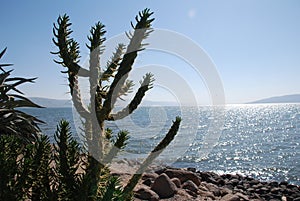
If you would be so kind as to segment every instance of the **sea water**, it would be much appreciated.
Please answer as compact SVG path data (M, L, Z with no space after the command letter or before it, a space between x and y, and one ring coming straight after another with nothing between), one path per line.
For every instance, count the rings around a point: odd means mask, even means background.
M126 130L130 132L130 138L127 147L120 155L126 158L143 158L156 146L168 131L176 116L181 116L182 120L178 134L173 141L157 160L164 163L178 167L194 167L202 171L213 171L219 173L237 173L254 177L263 180L288 181L294 184L300 185L300 104L251 104L247 105L230 105L214 107L210 106L188 107L141 107L124 119L106 124L117 134L120 130ZM82 120L72 108L47 108L43 109L26 109L24 110L47 123L40 125L43 132L52 140L58 123L62 118L70 121L72 134L79 141L83 139L82 126Z

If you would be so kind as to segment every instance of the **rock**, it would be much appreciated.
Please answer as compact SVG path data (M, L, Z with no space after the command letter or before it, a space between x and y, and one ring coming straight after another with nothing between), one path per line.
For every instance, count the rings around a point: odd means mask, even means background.
M238 195L234 194L228 194L224 196L221 198L221 201L241 201L240 197Z
M207 172L200 172L200 176L202 181L207 181L205 182L217 184L218 183L213 177L211 173Z
M225 184L225 187L231 190L235 189L233 188L235 187L231 184Z
M242 185L239 184L235 187L242 190L243 190L246 188Z
M284 181L280 182L280 185L284 185L287 186L288 184L288 182L287 181Z
M180 188L181 187L181 183L179 179L177 178L172 178L171 180L176 186L176 187Z
M188 189L184 189L188 194L194 197L197 197L198 196L197 193L192 191Z
M185 189L187 189L196 193L198 190L198 186L190 180L187 181L182 184L182 188Z
M204 184L204 182L202 182L200 186L198 186L199 189L203 191L209 191Z
M269 186L275 188L273 187L278 187L279 186L278 182L272 181L274 182L271 182L268 184Z
M159 175L163 173L168 169L166 168L161 168L155 171L155 173Z
M220 196L221 192L220 194L220 188L214 184L210 183L202 182L202 183L208 190L208 191L212 192L215 196Z
M153 180L157 178L158 176L158 174L154 173L144 173L142 177L143 180L145 180L149 178L153 179Z
M226 188L220 188L220 196L222 196L222 197L228 194L231 194L232 192L230 189Z
M276 194L278 194L279 191L280 193L281 189L276 187L274 188L272 188L270 192Z
M161 175L157 177L151 187L151 191L152 190L158 194L160 198L168 198L173 197L177 190L177 188L176 186L165 173L162 173Z
M140 198L138 199L146 200L157 201L159 200L159 196L153 191L149 189L144 188L140 188L139 190L135 192L135 197Z
M203 197L208 198L212 198L212 200L216 200L215 196L213 195L214 194L208 191L198 190L198 194Z
M250 184L246 183L243 183L243 188L246 189L250 188Z
M196 168L192 167L188 167L187 170L195 173L196 172Z
M181 182L182 183L187 182L185 181L190 180L192 181L198 186L200 185L201 181L200 179L195 173L188 171L176 169L168 169L164 172L170 177L168 178L174 178L174 177L178 178Z
M245 201L249 201L250 200L249 197L241 193L236 193L235 195L239 197L240 198Z
M225 180L221 178L217 180L216 181L218 186L224 186L226 182L225 181Z
M264 186L260 183L257 184L252 186L253 188L258 189L263 187Z
M178 190L174 197L170 199L172 200L174 200L172 199L178 197L181 199L174 199L176 201L180 201L184 200L188 201L193 200L195 199L192 197L197 197L197 194L196 194L190 191L188 193L187 190L182 189L178 189Z
M264 194L270 191L267 187L261 187L258 192L261 194Z
M258 180L252 179L253 180L249 181L249 184L253 186L254 185L256 185L260 183Z
M230 184L233 186L237 186L239 182L239 180L235 178L236 179L232 179L227 183Z
M141 183L147 186L151 186L152 182L153 181L149 178L145 180Z

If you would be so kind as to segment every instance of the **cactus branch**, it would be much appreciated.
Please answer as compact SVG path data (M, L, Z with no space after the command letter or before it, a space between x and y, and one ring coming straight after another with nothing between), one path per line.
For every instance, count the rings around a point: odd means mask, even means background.
M75 79L74 81L76 75L87 77L89 76L89 72L85 69L79 66L78 64L80 56L79 55L79 44L72 38L70 38L70 34L73 32L70 29L71 24L69 21L69 17L67 15L59 16L59 17L57 21L58 27L54 24L53 32L57 40L57 42L53 37L53 43L59 48L59 52L51 52L54 54L58 54L62 61L57 61L55 60L56 63L61 64L65 67L69 68L68 69L67 73L68 73L69 84L70 86L71 94L73 94L73 90Z
M107 118L116 102L118 92L120 91L126 80L134 62L137 56L137 51L140 49L142 41L148 35L147 30L151 27L151 22L155 19L149 19L152 14L149 9L145 9L145 10L139 13L140 18L136 16L137 23L135 27L134 33L127 48L126 53L123 58L117 73L113 81L107 94L107 98L105 100L103 104L103 108L101 110L101 117L98 121L103 122Z
M110 60L110 61L107 62L107 67L105 71L101 74L100 81L108 81L110 77L113 77L118 67L123 55L123 53L125 46L124 44L118 44L118 45Z
M71 93L72 100L74 104L73 104L76 110L80 115L81 116L86 119L89 118L90 113L89 112L85 107L83 103L82 102L81 95L78 84L78 78L76 75L74 78L73 91L72 95Z
M135 187L142 176L142 174L147 168L154 160L154 159L158 157L161 152L169 145L176 135L179 129L181 119L180 117L176 117L176 119L170 129L166 136L163 139L151 152L136 172L137 173L133 175L127 184L124 188L123 192L125 196L128 196L123 200L128 200L128 197Z
M154 76L150 73L147 73L144 77L143 81L140 82L141 85L130 104L122 110L116 113L117 114L112 114L105 120L111 121L118 120L124 118L133 112L138 106L141 102L147 91L152 88L152 84L154 80L153 77Z
M119 151L123 149L127 144L127 142L129 138L129 132L127 131L120 131L118 134L117 138L109 152L106 156L104 160L105 165L106 164L111 162L113 158L117 155Z
M90 46L87 47L90 49L89 67L90 73L89 77L90 97L90 104L91 110L90 115L90 119L92 123L91 126L91 130L93 138L93 140L98 141L94 143L100 143L99 147L102 147L100 140L103 130L103 128L98 129L100 128L97 124L97 120L96 113L91 111L94 110L98 111L97 110L98 107L101 107L101 101L102 103L101 97L97 96L96 94L99 81L100 67L100 55L102 51L101 49L102 45L105 40L105 39L104 35L106 31L104 31L104 25L99 22L96 25L92 27L90 31L91 35L88 38L90 42Z

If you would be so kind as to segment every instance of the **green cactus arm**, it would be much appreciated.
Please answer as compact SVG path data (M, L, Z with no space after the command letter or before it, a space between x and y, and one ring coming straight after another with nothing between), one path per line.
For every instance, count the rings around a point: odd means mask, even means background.
M148 36L151 23L154 19L149 19L152 14L149 9L145 9L145 10L139 13L140 19L137 15L136 19L137 23L134 28L134 32L127 47L126 54L124 55L117 73L111 85L107 94L107 97L104 102L101 111L101 115L99 119L99 123L102 123L107 118L111 111L117 99L117 95L120 90L124 84L128 76L128 74L131 70L134 62L137 56L137 52L141 49L143 39Z
M121 97L123 96L127 96L128 94L134 92L132 91L134 84L133 80L126 80L126 81L120 91L118 95L118 98L124 101L125 100Z
M82 102L81 95L78 85L78 76L82 76L86 77L89 76L89 71L83 68L78 65L79 59L79 44L73 39L69 37L72 32L70 29L71 24L69 21L69 16L65 15L61 16L57 19L57 24L58 25L54 24L53 33L57 40L53 39L54 44L59 48L59 51L52 54L58 54L62 61L54 61L60 64L69 69L63 73L68 73L68 77L70 90L74 106L79 114L84 118L88 118L89 112L84 106Z
M103 42L106 40L105 37L103 37L106 32L104 29L105 25L104 26L101 22L97 22L92 28L91 26L90 33L92 35L88 36L88 40L90 41L90 45L86 45L90 51L91 52L93 52L95 50L101 50L99 53L99 54L103 52L102 51L101 48L103 48Z
M80 116L84 118L84 119L88 119L90 115L90 112L87 110L82 101L81 95L78 82L78 77L76 76L74 77L73 90L73 94L71 94L72 102L73 100L73 105Z
M100 77L98 85L96 91L96 100L98 104L96 111L100 111L99 110L101 107L98 106L100 105L102 106L102 99L106 99L109 87L108 85L104 85L103 87L103 82L109 82L111 77L112 79L115 75L119 66L121 60L124 53L124 51L125 45L120 43L116 48L115 53L114 51L113 55L107 63L106 71L100 72Z
M120 43L116 48L115 53L114 51L113 55L107 63L107 67L105 71L102 74L101 72L100 81L109 81L110 76L111 77L114 77L114 73L116 72L122 58L124 51L125 45Z
M135 187L142 176L142 174L147 168L154 160L154 159L158 157L163 150L169 145L176 135L179 129L181 119L180 117L176 117L176 119L170 129L166 136L163 139L151 152L141 165L134 175L131 178L127 184L124 188L123 192L125 196L124 199L126 201L128 200L130 195L134 188Z
M118 152L123 149L127 144L127 142L129 138L129 132L125 130L126 131L121 131L119 132L115 142L114 142L113 146L110 150L108 154L105 156L104 161L103 159L104 164L111 163L112 159L116 156L117 156Z
M89 75L89 71L79 66L78 62L80 57L79 54L79 44L72 38L69 37L72 32L69 27L72 25L69 21L69 16L65 15L61 16L57 19L57 25L54 23L53 33L56 39L52 39L53 43L59 48L59 52L50 52L53 54L58 54L62 61L59 61L53 60L57 63L63 65L63 66L68 68L68 70L63 73L68 73L68 76L71 93L72 95L73 90L74 80L76 75L86 77L90 76Z
M154 80L153 75L154 74L148 73L144 76L143 82L142 80L140 83L141 85L134 97L132 101L130 102L128 106L127 106L122 110L118 112L116 114L112 114L105 120L111 121L118 120L124 118L133 112L138 106L141 102L147 91L152 88L152 84Z
M100 55L103 51L103 44L105 40L104 34L107 32L104 29L105 26L102 23L98 22L91 28L90 32L91 36L88 36L88 40L90 41L90 45L87 45L90 51L89 60L89 68L90 74L89 78L90 94L90 106L92 110L97 109L95 108L101 107L101 101L102 103L101 97L97 96L97 91L98 83L101 87L101 83L99 83L100 68ZM94 115L91 117L96 118ZM96 113L91 113L94 114Z

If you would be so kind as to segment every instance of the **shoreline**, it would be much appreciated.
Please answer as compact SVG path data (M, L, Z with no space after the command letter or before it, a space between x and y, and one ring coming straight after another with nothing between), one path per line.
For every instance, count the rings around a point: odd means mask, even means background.
M179 168L162 166L157 164L155 165L151 165L143 175L141 180L134 190L135 194L134 201L150 200L153 201L179 201L183 200L187 201L191 200L220 200L225 201L254 200L258 201L271 200L276 200L287 201L291 200L300 201L300 186L294 185L285 181L280 182L274 181L261 181L251 177L238 174L219 174L207 171L199 171L194 168ZM128 160L122 160L112 164L110 169L113 175L119 175L123 186L130 178L140 164L140 161Z

